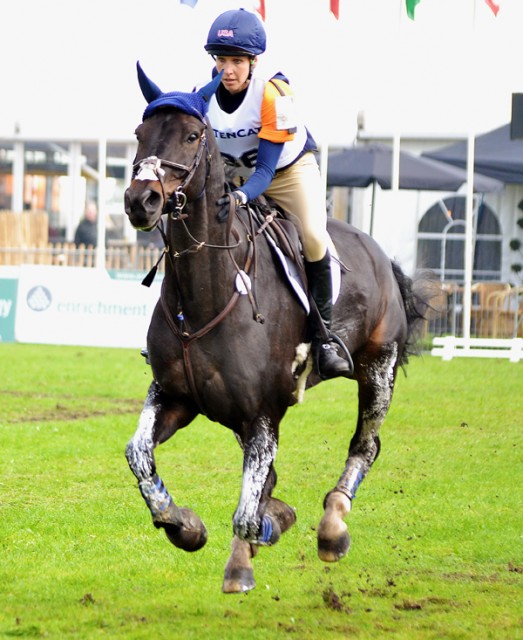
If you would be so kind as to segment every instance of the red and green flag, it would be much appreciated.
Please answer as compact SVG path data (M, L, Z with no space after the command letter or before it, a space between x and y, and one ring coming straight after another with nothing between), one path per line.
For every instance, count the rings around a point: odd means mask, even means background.
M405 0L406 4L407 15L410 19L414 20L415 14L415 9L421 0ZM494 14L496 17L499 11L500 6L495 0L485 0L485 2Z

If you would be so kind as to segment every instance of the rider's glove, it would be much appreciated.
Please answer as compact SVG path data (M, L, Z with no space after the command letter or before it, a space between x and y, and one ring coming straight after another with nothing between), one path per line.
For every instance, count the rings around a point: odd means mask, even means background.
M234 205L236 209L243 206L247 203L247 198L246 194L239 190L235 190L230 193L227 193L217 200L216 204L221 207L217 215L217 220L220 222L224 222L228 217L231 205L231 197L234 198Z

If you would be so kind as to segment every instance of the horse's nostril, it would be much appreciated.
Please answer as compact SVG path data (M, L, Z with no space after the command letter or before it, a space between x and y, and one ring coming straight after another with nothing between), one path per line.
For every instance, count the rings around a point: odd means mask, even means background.
M149 190L144 192L142 201L144 208L149 211L156 211L161 204L161 198L160 194L154 191Z

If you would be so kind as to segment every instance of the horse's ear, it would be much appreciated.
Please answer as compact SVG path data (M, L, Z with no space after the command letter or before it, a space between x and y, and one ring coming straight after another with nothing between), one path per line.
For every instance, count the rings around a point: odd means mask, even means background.
M147 77L140 65L139 61L137 61L137 71L139 84L142 92L147 102L150 103L157 98L163 93L159 87Z
M209 103L212 97L217 90L221 81L224 72L222 71L213 78L213 80L203 87L200 88L197 93L203 100L205 106L205 110L204 115L205 115L208 109Z

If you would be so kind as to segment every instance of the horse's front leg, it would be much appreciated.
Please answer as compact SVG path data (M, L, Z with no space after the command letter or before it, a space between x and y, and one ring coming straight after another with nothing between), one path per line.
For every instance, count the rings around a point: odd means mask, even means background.
M380 447L379 430L389 409L393 392L397 361L397 346L395 343L382 350L381 357L366 361L360 361L357 376L359 387L359 413L356 431L351 441L345 468L334 489L327 494L324 501L324 513L318 529L318 554L321 560L328 562L338 561L347 554L350 546L350 538L344 518L350 511L356 491L378 456Z
M256 555L258 546L268 546L276 543L282 534L296 522L295 510L283 502L270 496L276 484L276 473L273 465L277 449L277 430L272 428L272 423L266 416L252 423L258 428L252 430L251 435L243 442L238 438L244 452L242 489L238 506L233 517L233 526L234 536L231 547L231 554L226 565L222 590L226 593L237 593L247 591L255 587L255 583L251 559Z
M207 531L201 519L189 509L177 507L157 472L153 451L155 447L168 439L179 429L187 425L195 416L195 411L184 405L170 401L161 390L158 384L153 381L149 388L147 397L139 419L139 423L136 432L126 447L126 457L130 467L138 481L140 491L151 513L155 527L164 529L169 539L174 545L187 551L197 551L207 542Z
M256 585L251 561L256 555L258 551L258 544L251 544L235 535L231 545L231 554L225 568L222 592L227 593L240 593L253 589ZM277 530L281 535L296 522L296 515L294 509L282 501L270 496L266 503L263 518L272 520L272 530ZM269 544L274 544L274 540Z

